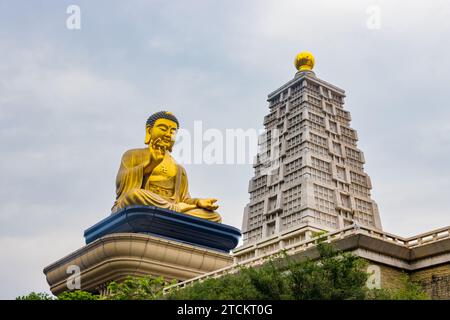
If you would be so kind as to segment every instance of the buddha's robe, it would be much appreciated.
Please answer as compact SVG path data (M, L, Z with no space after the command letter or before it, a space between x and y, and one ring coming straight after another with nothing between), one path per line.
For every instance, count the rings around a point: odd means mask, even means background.
M183 203L197 205L198 199L190 196L188 189L188 178L185 170L180 164L179 166L167 151L164 159L153 171L150 176L144 175L144 162L151 156L148 148L133 149L124 153L116 180L116 200L112 209L112 215L119 210L132 205L146 205L159 207L175 211L180 212L179 203ZM182 213L216 222L221 222L221 216L216 212L197 207Z

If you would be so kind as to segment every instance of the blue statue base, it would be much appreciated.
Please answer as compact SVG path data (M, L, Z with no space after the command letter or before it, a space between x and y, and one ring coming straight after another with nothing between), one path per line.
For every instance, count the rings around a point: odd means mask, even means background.
M241 234L239 229L233 227L165 209L151 206L130 206L102 220L93 226L84 231L84 236L87 245L97 239L109 234L118 233L142 233L160 237L210 249L224 252L228 252L237 246Z

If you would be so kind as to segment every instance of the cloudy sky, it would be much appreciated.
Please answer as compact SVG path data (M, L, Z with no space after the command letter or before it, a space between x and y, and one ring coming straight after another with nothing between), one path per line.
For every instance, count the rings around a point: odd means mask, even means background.
M260 129L267 110L266 95L294 77L293 58L300 50L309 50L316 56L316 76L347 90L346 109L352 113L352 127L359 132L358 147L365 152L366 172L371 176L373 187L372 197L378 202L384 230L402 236L411 236L450 224L450 58L450 3L446 1L338 1L137 1L11 1L0 0L0 298L9 299L33 291L49 291L42 268L84 245L83 231L109 214L115 195L114 183L121 155L127 149L143 146L145 118L156 110L169 109L177 115L183 127L191 129L195 120L202 120L205 128L230 129ZM204 165L185 165L190 178L191 193L195 196L211 196L219 198L225 223L240 228L243 209L248 200L247 185L253 173L251 165ZM81 7L81 29L69 30L66 25L68 6L73 4ZM370 5L380 12L379 25L370 24L373 12Z

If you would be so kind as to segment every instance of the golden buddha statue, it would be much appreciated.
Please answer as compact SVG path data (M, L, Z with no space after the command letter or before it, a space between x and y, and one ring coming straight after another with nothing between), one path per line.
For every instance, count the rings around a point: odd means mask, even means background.
M191 198L188 189L188 181L185 169L172 158L170 153L175 142L175 137L180 124L177 119L171 112L161 111L150 116L147 121L145 143L149 147L129 150L123 154L116 180L116 200L112 209L112 214L128 206L135 205L144 205L160 207L182 213L216 222L221 222L221 216L215 211L218 207L214 198Z

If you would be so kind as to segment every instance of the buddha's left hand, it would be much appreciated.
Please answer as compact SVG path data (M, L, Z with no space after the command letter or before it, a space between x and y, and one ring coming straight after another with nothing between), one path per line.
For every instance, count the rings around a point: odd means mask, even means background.
M208 198L206 199L201 199L197 202L197 206L200 208L201 208L213 211L217 209L219 206L214 203L217 202L217 199L212 198Z

